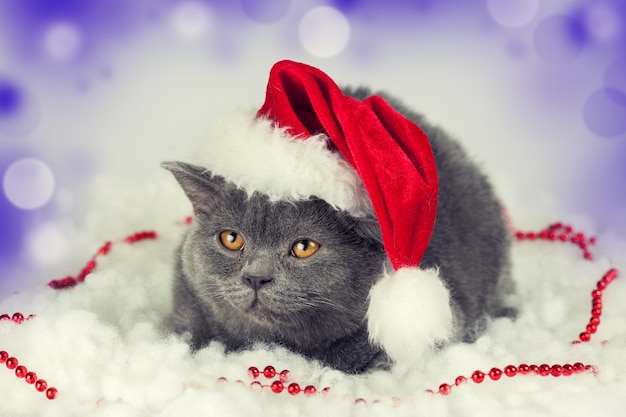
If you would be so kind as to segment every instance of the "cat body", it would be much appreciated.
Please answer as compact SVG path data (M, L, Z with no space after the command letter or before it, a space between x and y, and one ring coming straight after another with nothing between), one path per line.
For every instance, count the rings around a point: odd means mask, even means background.
M220 341L229 351L249 348L258 342L283 346L306 357L348 373L357 373L390 364L383 348L370 341L367 325L368 298L372 287L389 267L376 218L372 215L356 216L338 209L316 196L294 201L276 200L261 192L252 193L201 166L178 162L169 162L162 165L173 173L192 203L195 218L177 250L173 297L173 311L168 320L170 328L177 333L187 335L193 348L200 348L212 341ZM416 123L428 135L436 163L439 180L438 210L430 242L419 268L436 268L449 291L456 340L473 341L484 328L488 318L512 314L503 299L513 290L509 276L509 234L502 210L486 178L468 158L460 146L439 129L428 125L424 119L391 98L385 97L395 109ZM371 95L369 89L344 89L345 94L363 100Z

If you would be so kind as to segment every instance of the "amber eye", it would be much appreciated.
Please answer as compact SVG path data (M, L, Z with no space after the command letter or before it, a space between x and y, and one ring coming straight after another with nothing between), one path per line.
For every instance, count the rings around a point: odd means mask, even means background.
M320 246L317 242L307 239L301 239L303 240L296 241L293 245L291 249L291 255L297 258L307 258L313 255L319 250Z
M243 236L231 230L227 230L220 232L219 236L221 244L227 249L233 251L237 251L242 249L244 245L244 241Z

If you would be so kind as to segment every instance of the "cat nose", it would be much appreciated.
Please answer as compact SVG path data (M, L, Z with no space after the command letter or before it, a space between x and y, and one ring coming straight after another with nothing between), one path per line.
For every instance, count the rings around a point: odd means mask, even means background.
M244 275L244 280L245 284L254 289L255 291L268 284L272 282L273 278L269 276L260 276L246 275L245 277Z

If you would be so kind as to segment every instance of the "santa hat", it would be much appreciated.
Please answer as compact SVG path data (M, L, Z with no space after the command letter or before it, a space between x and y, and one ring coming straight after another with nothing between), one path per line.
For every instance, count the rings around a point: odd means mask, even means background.
M284 199L297 200L315 196L355 216L375 214L380 226L384 248L393 270L386 268L384 275L371 289L367 316L369 336L372 342L381 346L391 358L397 361L413 361L426 348L447 339L452 331L452 317L448 290L434 269L420 269L419 265L428 245L436 217L438 189L436 165L428 138L417 125L397 112L381 96L373 96L361 101L345 95L329 76L314 67L290 61L280 61L271 70L264 103L256 115L239 114L218 124L202 152L197 155L197 163L233 182L250 193L260 190L274 200Z

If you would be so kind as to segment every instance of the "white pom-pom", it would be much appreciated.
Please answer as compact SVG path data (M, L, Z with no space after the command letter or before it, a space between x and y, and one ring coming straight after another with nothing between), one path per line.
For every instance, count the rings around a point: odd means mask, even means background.
M409 364L415 362L425 350L438 342L446 341L452 336L453 324L449 292L440 278L436 269L403 268L385 275L371 288L369 308L367 314L369 335L372 342L382 347L391 359L399 363Z

